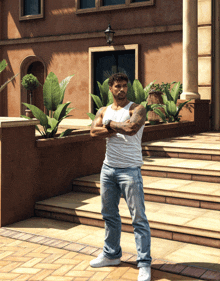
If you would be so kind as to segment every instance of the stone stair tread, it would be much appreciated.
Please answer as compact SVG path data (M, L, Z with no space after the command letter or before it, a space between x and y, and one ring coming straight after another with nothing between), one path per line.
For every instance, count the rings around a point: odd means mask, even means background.
M195 135L191 135L179 137L163 139L163 140L143 142L142 145L143 150L149 150L164 152L177 152L182 153L201 154L220 155L220 140L219 135L214 132L209 132L207 133L202 133Z
M170 196L179 197L184 196L184 198L188 198L205 200L209 201L218 202L220 203L220 185L217 183L213 183L198 181L180 179L176 179L159 177L146 176L142 176L143 178L143 185L145 193L151 193L157 195L166 195L170 194ZM100 189L100 174L91 175L73 180L73 185L91 187Z
M144 164L141 169L146 169L164 171L185 173L198 174L216 176L220 176L220 163L219 161L199 160L179 158L154 157L152 156L143 156L143 160Z
M169 231L179 231L190 234L199 235L204 235L208 237L220 239L220 223L219 225L220 214L218 211L196 208L164 204L165 203L146 202L145 206L146 208L146 213L150 223L151 227L155 227L161 229L165 229ZM45 200L36 203L35 209L38 209L47 211L60 212L64 211L68 214L82 215L91 217L95 216L96 219L101 219L101 215L100 196L98 195L83 193L78 193L70 192L70 193ZM120 203L120 212L122 219L122 223L131 224L130 214L123 198Z
M175 152L182 153L197 154L216 155L220 155L220 148L219 146L215 148L211 149L202 148L194 147L181 147L170 145L171 146L159 145L149 145L143 146L142 144L142 149L145 150L150 150L164 152Z

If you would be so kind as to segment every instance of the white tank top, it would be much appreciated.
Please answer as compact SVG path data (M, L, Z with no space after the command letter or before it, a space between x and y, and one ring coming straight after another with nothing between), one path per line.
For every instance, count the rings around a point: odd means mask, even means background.
M104 162L106 165L117 168L130 168L139 167L143 166L141 141L144 127L144 124L135 135L131 136L125 135L118 133L116 135L106 138L106 152ZM111 104L107 108L105 114L103 118L103 122L108 119L118 122L123 122L131 118L129 112L130 107L133 102L129 102L125 107L118 110L113 110Z

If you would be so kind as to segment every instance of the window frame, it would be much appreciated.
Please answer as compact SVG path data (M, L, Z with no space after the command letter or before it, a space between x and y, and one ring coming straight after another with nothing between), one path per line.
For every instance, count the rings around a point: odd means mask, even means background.
M75 0L76 10L76 14L82 14L86 13L97 12L113 10L129 8L133 8L147 6L152 6L155 4L155 0L151 0L146 2L132 2L132 0L125 0L125 4L103 6L103 1L101 0L95 0L95 7L93 8L80 9L80 0Z
M24 0L19 0L19 20L21 21L26 20L39 19L44 18L44 0L40 0L41 6L41 13L36 15L24 15Z

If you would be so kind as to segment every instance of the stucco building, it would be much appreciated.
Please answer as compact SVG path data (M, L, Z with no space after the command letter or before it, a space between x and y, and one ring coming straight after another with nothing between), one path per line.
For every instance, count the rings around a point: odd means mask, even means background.
M33 73L43 83L48 73L52 71L58 76L59 81L70 75L75 75L68 86L64 101L71 101L74 108L71 118L88 119L86 112L93 112L93 104L89 94L97 90L96 81L103 82L112 72L123 71L127 73L130 80L139 79L144 86L156 79L156 83L178 81L184 82L190 80L198 70L198 75L194 77L194 81L188 83L186 92L194 92L196 98L210 100L210 116L212 127L218 130L220 116L219 83L219 0L209 0L132 0L65 0L61 1L41 0L0 0L0 59L6 59L8 66L7 70L2 73L0 80L4 81L14 74L19 73L18 77L1 94L1 101L0 114L4 116L19 116L24 113L25 109L21 102L28 102L28 95L21 85L21 78L28 73ZM115 32L114 43L111 47L107 45L104 33L109 23ZM43 109L42 86L35 92L34 104ZM187 100L190 96L185 95L181 97ZM196 22L189 20L195 17ZM183 65L190 67L184 70ZM183 33L184 25L187 29ZM189 19L185 18L189 14ZM185 43L183 39L185 33Z

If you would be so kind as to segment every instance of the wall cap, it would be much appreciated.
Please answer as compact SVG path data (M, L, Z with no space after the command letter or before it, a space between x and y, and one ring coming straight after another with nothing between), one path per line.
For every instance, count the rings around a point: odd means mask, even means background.
M54 138L40 139L36 139L36 147L40 148L51 147L59 145L64 145L68 143L71 144L71 143L80 142L96 141L101 139L91 137L89 131L91 130L85 130L80 133L75 135L71 135L64 137L60 138L56 137ZM181 128L186 127L186 128L191 125L195 125L195 121L179 121L181 122L167 123L162 123L155 125L150 125L150 124L146 122L145 125L144 129L144 133L158 131L165 130L169 131L171 129Z
M0 117L0 128L15 127L27 126L36 125L40 124L39 120L38 120L35 118L31 119L33 120L26 119L19 117Z
M210 100L192 99L192 100L187 103L189 104L193 104L191 103L200 104L205 104L210 103ZM188 100L183 99L179 99L178 98L177 103L182 103Z

